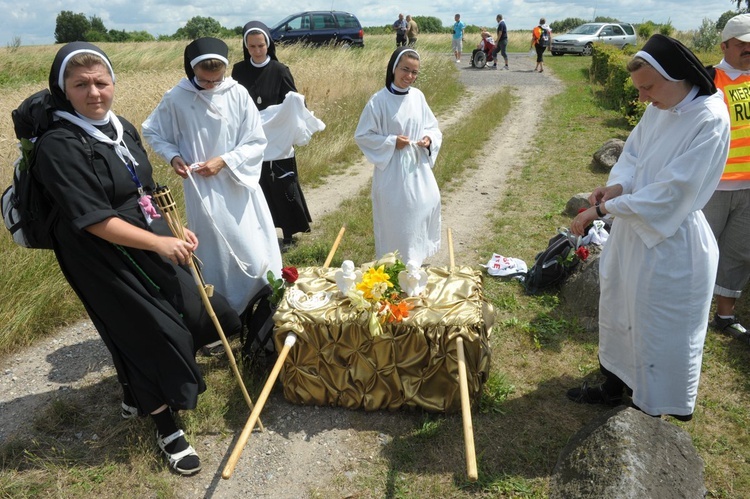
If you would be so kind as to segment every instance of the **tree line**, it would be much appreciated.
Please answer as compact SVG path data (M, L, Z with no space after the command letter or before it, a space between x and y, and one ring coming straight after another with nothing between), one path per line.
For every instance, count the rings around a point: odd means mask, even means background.
M74 13L70 11L61 11L56 18L55 37L55 43L67 43L75 41L100 42L136 42L160 40L191 40L208 36L223 38L229 38L242 35L242 25L229 29L224 27L216 20L210 17L196 16L188 20L184 27L179 28L173 35L160 35L156 37L146 31L131 31L107 29L99 16L87 16L82 13Z
M74 41L103 42L133 42L163 40L189 40L209 36L221 38L230 38L242 35L242 27L226 28L213 18L196 16L188 20L184 27L179 28L174 34L155 37L146 31L131 31L107 29L100 17L65 11L61 11L56 18L55 43L66 43ZM747 10L738 7L738 11L726 11L717 21L704 20L698 31L696 46L710 46L718 43L716 40L728 19ZM598 15L593 21L576 18L568 18L551 23L550 27L554 33L564 33L587 22L621 22L616 19ZM439 18L431 16L413 16L414 21L418 24L420 33L450 33L451 26L444 26ZM646 39L656 32L671 36L674 30L670 22L659 24L648 21L635 25L640 38ZM391 24L381 26L364 27L363 31L368 34L392 33ZM478 33L482 28L474 25L470 25L466 27L466 33ZM494 32L494 24L486 27ZM750 0L745 0L750 5Z

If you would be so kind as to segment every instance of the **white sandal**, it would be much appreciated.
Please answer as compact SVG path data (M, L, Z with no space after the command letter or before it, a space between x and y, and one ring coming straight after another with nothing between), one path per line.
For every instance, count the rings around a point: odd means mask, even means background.
M131 419L138 416L138 408L127 404L123 401L121 404L121 415L122 419L126 420Z
M200 461L197 467L188 469L180 467L180 463L185 457L192 456L199 457L191 445L179 452L172 454L165 449L168 444L185 435L183 430L181 429L166 437L162 438L157 431L156 436L158 446L167 457L169 461L169 466L182 475L193 475L201 470Z

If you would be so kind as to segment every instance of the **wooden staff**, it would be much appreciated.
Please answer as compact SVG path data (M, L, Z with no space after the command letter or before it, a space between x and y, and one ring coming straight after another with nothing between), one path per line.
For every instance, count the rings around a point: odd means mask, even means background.
M324 268L327 268L330 264L337 249L342 239L343 235L345 231L345 226L342 226L325 261L323 265Z
M209 300L209 295L206 290L207 285L203 282L200 274L193 260L194 254L187 260L203 303L217 331L228 358L233 372L238 382L246 402L251 411L254 409L254 405L246 388L243 381L230 346L227 340L220 323ZM187 241L179 215L176 209L176 204L168 187L164 186L157 186L153 193L152 197L161 210L170 229L174 236L180 239ZM259 429L263 431L262 423L258 421Z
M456 340L458 363L459 386L465 447L465 455L468 479L473 482L477 480L478 476L471 409L468 385L463 337L458 336ZM452 235L451 229L449 227L447 232L448 240L450 268L451 272L454 270L455 262Z
M279 374L285 360L288 355L291 348L295 343L297 339L297 335L290 331L285 340L284 345L272 370L267 381L259 395L257 404L251 413L243 429L222 473L222 479L229 479L232 475L237 463L255 425Z
M456 340L456 344L458 357L459 383L464 438L465 442L465 455L468 479L473 482L478 479L478 475L475 449L473 428L471 410L468 386L463 338L459 336Z

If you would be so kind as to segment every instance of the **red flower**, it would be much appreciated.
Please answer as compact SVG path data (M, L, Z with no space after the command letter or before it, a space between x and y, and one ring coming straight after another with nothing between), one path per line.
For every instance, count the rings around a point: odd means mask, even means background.
M290 284L295 282L298 278L298 272L295 267L289 266L291 267L286 267L282 268L281 274L283 279Z
M588 248L584 246L580 246L575 252L576 256L582 261L585 261L588 257L589 256L589 252Z

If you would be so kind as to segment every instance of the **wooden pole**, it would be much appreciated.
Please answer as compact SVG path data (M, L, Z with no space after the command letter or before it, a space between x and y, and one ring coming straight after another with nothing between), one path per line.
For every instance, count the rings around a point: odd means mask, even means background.
M256 421L257 421L271 391L286 358L291 348L295 343L297 339L296 334L290 332L286 337L283 348L258 398L258 402L252 412L243 429L222 473L222 479L229 479L232 475L240 456L246 445Z
M468 479L472 482L478 480L478 474L474 441L474 436L469 395L464 347L463 340L459 335L456 341L457 352L458 356L459 382L464 437L465 445L465 455Z
M341 228L323 265L324 268L327 268L330 264L337 249L341 241L345 231L345 225Z
M194 257L192 254L188 261L189 266L203 303L217 331L228 358L230 366L239 385L246 403L252 412L254 405L242 379L234 355L213 308L199 272L194 262ZM179 216L175 209L176 205L167 186L160 186L153 192L153 197L162 212L169 227L175 237L187 241ZM262 422L258 421L259 430L263 431L263 427Z
M467 471L467 475L470 481L475 482L478 478L478 474L475 449L473 427L469 394L464 345L463 338L458 335L456 342L458 365L459 388L462 414L462 418L465 448L465 456ZM448 227L448 240L450 267L451 273L454 269L455 263L452 234L451 229Z
M447 230L448 241L449 257L449 267L450 271L453 271L455 264L454 250L453 245L452 232L449 227Z

